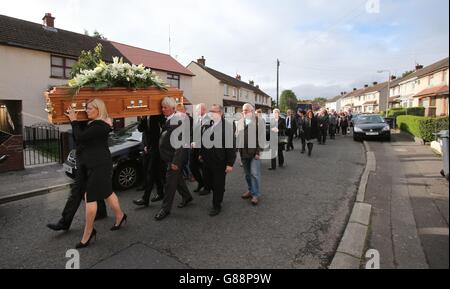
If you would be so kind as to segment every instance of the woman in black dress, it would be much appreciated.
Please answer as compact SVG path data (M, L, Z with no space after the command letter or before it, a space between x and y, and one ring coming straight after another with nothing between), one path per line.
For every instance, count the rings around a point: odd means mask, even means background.
M307 113L307 117L305 122L304 125L305 138L307 143L308 152L308 156L311 156L313 147L313 139L317 139L318 133L318 129L319 129L317 120L314 114L310 109Z
M96 237L96 231L93 227L97 209L97 201L101 200L105 200L115 214L115 224L111 229L112 231L119 230L128 217L121 209L118 199L112 188L112 171L113 167L112 160L108 145L108 139L112 124L108 116L105 104L102 100L94 99L88 102L86 112L90 121L85 129L81 128L77 119L77 113L71 108L68 109L66 114L70 119L75 140L77 144L79 159L77 159L77 165L84 175L86 182L86 191L85 195L86 207L86 222L83 236L81 242L76 245L76 249L87 247L93 237Z

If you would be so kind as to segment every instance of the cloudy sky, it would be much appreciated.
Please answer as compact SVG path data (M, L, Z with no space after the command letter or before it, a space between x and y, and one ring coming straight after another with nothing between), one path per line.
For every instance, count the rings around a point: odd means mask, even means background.
M272 96L276 98L276 58L281 60L280 89L293 89L299 98L330 97L374 81L386 80L388 75L378 74L376 70L387 69L398 74L411 69L418 63L428 65L449 55L449 0L443 0L212 0L178 0L164 1L142 0L34 0L1 1L0 14L40 23L45 12L50 12L56 17L55 24L57 28L80 32L97 30L112 40L169 54L169 29L171 37L171 55L184 65L204 55L207 60L207 65L230 75L241 74L244 80L253 80Z

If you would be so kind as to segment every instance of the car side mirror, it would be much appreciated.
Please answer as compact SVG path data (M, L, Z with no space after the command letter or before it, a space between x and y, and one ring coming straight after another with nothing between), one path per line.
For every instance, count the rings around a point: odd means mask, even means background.
M8 155L4 155L0 156L0 164L6 161L9 157Z

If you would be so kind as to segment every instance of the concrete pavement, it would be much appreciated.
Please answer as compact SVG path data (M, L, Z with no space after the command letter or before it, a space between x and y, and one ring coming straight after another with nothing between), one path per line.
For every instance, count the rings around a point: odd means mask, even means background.
M159 204L144 209L135 207L131 200L139 197L141 193L134 191L120 192L119 196L122 206L129 216L129 224L120 232L109 232L113 218L96 222L99 240L86 250L81 251L81 268L250 268L254 269L275 268L327 268L336 250L350 215L355 200L360 178L365 164L364 151L362 145L353 141L351 137L338 136L337 140L331 141L325 146L315 146L312 159L300 154L297 141L295 151L286 153L287 168L268 171L269 161L263 161L262 176L263 197L260 206L254 207L239 197L246 189L242 168L237 165L235 171L227 179L227 190L222 214L214 218L208 216L212 196L201 197L194 194L194 203L183 210L174 207L171 217L161 222L154 222L153 217L159 208ZM67 233L53 233L44 226L48 222L58 220L67 196L68 191L64 193L53 193L11 203L0 205L0 268L64 268L67 260L65 256L67 250L73 248L82 236L84 208L79 210L71 230ZM177 195L175 205L181 200ZM196 184L189 184L193 189Z
M73 181L65 175L62 165L58 164L52 164L54 165L37 166L21 171L4 173L0 174L0 204L49 193L53 191L67 190Z
M442 168L442 159L433 153L429 147L418 144L406 134L393 134L393 143L370 142L370 146L374 152L377 162L376 171L370 174L364 202L371 204L373 210L370 234L368 240L368 249L377 249L380 253L381 268L387 269L400 268L449 268L449 233L448 226L449 206L448 183L439 173Z

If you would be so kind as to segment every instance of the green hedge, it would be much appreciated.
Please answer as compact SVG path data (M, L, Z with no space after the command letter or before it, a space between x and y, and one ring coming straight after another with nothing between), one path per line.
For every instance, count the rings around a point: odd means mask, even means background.
M410 133L410 134L422 139L426 142L430 142L436 139L433 134L438 132L442 130L449 130L449 117L441 117L437 118L413 116L409 115L407 116L403 115L397 117L397 124L399 128L403 131Z
M436 139L436 137L432 134L439 132L443 130L448 130L449 128L449 118L447 117L440 117L438 118L427 118L423 120L419 121L419 130L421 134L421 138L425 140L426 142L430 142Z
M414 107L410 108L393 108L388 110L388 117L391 117L396 118L401 115L421 116L423 117L425 114L425 108L423 107Z

